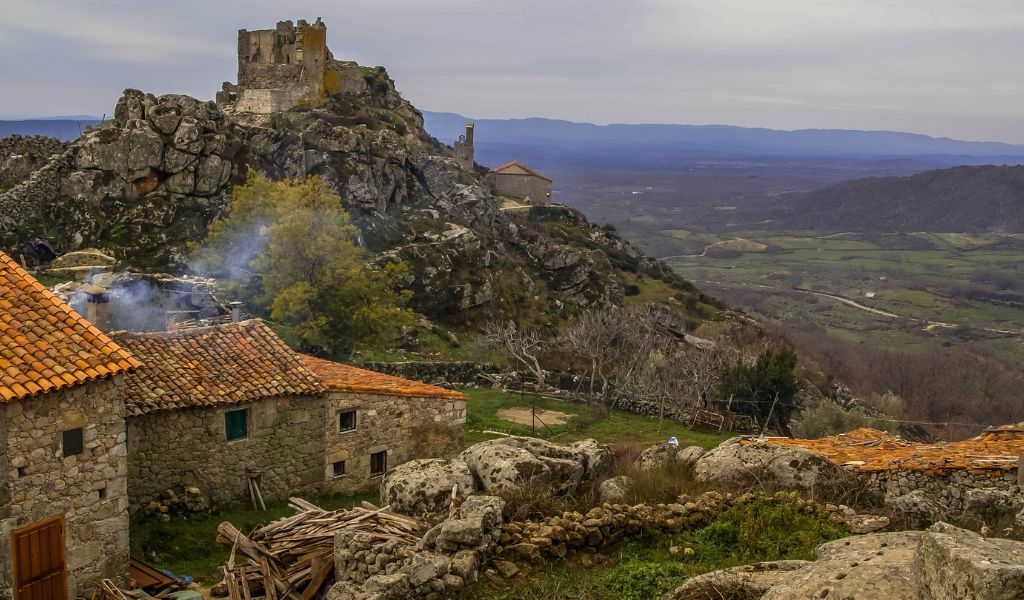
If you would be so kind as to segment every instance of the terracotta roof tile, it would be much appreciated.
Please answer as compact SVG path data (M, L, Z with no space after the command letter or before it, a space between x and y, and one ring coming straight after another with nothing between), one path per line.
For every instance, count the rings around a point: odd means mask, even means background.
M0 252L0 400L8 401L83 384L89 381L129 371L140 364L131 354L113 342L31 276L7 254Z
M325 390L315 375L305 368L297 353L292 350L260 319L205 327L153 333L117 333L115 339L138 356L144 366L126 378L126 404L130 415L142 415L166 410L247 403L263 398L291 395L320 395Z
M453 400L468 400L465 394L420 382L409 380L306 355L301 355L303 362L321 381L328 390L379 394L384 395L410 397L428 397L445 398Z
M545 180L551 182L552 180L538 171L521 163L518 161L513 161L490 170L490 173L506 174L511 175L525 175L534 176Z
M957 442L912 443L887 433L867 428L858 429L848 433L814 440L782 438L768 438L764 441L773 445L802 447L850 469L871 472L906 469L936 474L953 470L967 470L975 472L1003 472L1017 469L1020 455L1024 452L1024 426L1005 426L988 430L977 437ZM743 438L742 444L758 443L758 438Z

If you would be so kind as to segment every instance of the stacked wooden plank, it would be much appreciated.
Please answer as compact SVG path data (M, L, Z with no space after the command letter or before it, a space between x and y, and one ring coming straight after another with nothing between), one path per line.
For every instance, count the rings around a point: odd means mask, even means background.
M395 539L412 544L416 543L423 528L419 521L390 512L386 508L358 507L348 510L326 511L302 499L291 498L289 506L297 511L295 515L275 521L246 535L229 523L222 523L218 528L217 541L233 548L226 568L224 586L230 600L310 600L332 579L334 563L334 537L339 531L348 530L379 538L382 542ZM247 564L240 566L235 564L237 554L244 558Z

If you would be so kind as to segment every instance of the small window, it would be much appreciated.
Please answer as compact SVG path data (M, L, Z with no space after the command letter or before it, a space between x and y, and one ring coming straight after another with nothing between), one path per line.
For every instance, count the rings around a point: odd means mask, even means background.
M339 417L339 432L346 432L355 430L357 425L357 412L354 408L349 410L345 410L338 413Z
M66 457L80 454L84 451L83 434L83 428L77 428L70 430L64 431L62 440L63 456Z
M225 428L227 441L243 439L248 437L248 409L240 410L225 412Z
M385 451L374 453L370 455L370 476L372 477L381 476L385 474L387 470L387 452Z
M346 461L339 461L332 464L332 472L334 477L340 477L345 475L346 467Z
M98 498L102 500L107 498L107 491L106 486L102 487L97 490L98 494Z

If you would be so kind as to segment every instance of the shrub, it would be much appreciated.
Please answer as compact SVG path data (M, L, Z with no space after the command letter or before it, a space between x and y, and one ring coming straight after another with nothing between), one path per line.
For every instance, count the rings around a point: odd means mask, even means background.
M792 420L791 424L794 435L800 438L813 439L835 435L866 427L880 430L895 433L897 428L893 421L883 418L871 415L862 408L857 407L847 410L831 400L825 399L816 408L804 410Z

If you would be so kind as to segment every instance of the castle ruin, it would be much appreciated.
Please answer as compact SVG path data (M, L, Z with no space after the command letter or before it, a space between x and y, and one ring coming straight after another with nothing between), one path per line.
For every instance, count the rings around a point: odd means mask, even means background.
M454 156L460 168L467 171L472 171L475 165L474 148L474 123L469 121L466 125L466 131L454 144Z
M341 68L343 63L336 62L326 44L327 28L319 16L313 25L302 19L295 24L290 20L278 22L274 29L249 31L241 28L238 33L238 84L224 82L222 91L217 94L217 103L238 112L264 114L282 111L301 105L313 107L321 106L329 97L343 92L345 78Z

